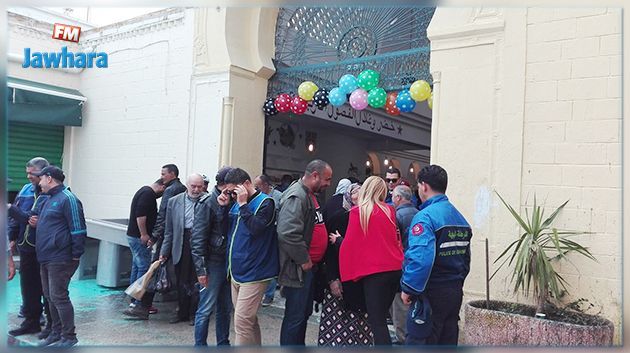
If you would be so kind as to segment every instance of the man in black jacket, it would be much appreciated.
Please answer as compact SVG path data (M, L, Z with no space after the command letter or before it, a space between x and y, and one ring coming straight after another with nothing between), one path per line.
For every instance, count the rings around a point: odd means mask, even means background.
M204 195L199 201L195 213L195 218L192 231L191 240L192 257L200 286L198 310L195 315L195 346L207 346L208 329L210 317L215 311L216 323L216 339L217 345L229 345L230 314L232 305L231 300L230 285L227 279L226 264L226 251L227 237L226 230L222 221L223 213L217 199L225 188L225 177L232 168L225 166L218 171L216 177L216 184L209 194Z
M163 193L156 222L151 237L148 242L148 246L155 246L151 261L152 263L158 260L164 235L166 215L168 200L172 197L186 191L186 187L183 185L178 177L179 173L178 167L173 164L167 164L162 167L161 174L161 179L166 187ZM145 320L147 320L151 308L153 312L158 312L152 306L155 293L151 292L147 292L142 296L141 305L137 305L124 311L123 314L129 316Z

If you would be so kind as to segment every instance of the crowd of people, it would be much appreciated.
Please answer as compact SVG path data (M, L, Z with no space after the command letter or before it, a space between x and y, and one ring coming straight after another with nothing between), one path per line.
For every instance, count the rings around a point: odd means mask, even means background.
M217 345L260 346L262 342L258 316L259 307L271 305L277 287L285 299L284 312L278 343L283 346L305 346L307 322L315 304L322 306L317 340L319 346L381 345L457 345L459 312L463 294L463 283L469 271L471 228L445 195L448 180L446 171L438 165L425 166L417 175L417 194L395 168L388 168L385 179L371 175L363 181L350 177L341 179L333 195L323 203L322 194L332 183L333 169L323 160L314 160L307 164L302 178L274 187L270 177L262 174L253 178L242 168L226 166L217 171L212 187L207 176L195 173L188 176L185 185L180 181L178 167L173 164L163 165L160 179L139 189L131 201L127 238L132 255L131 282L141 278L155 261L173 267L178 308L172 314L171 323L188 322L194 326L194 346L207 346L210 319L214 313ZM27 162L28 181L9 210L9 240L19 248L24 321L11 335L40 332L41 345L71 346L77 343L72 305L68 296L68 284L82 254L86 231L81 203L63 183L63 171L48 164L42 157ZM158 310L152 305L155 293L149 289L139 300L132 298L124 317L145 320ZM395 329L394 337L390 336L388 325L390 318ZM234 323L235 338L230 338L230 320Z

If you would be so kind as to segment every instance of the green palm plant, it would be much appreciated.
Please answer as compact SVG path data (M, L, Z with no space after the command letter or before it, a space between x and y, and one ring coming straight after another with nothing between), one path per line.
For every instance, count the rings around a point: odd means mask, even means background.
M568 260L566 255L574 252L596 261L587 248L570 239L572 237L585 234L591 234L590 232L559 230L551 226L555 219L570 200L567 200L545 219L543 206L538 205L535 196L530 218L529 210L525 209L525 219L496 192L501 201L520 225L522 231L517 240L513 241L497 258L494 263L504 259L491 278L505 265L513 266L511 281L514 285L514 293L520 291L527 297L531 290L537 302L536 316L545 316L545 304L549 299L550 295L559 299L563 293L568 293L567 287L568 283L553 267L554 262L564 259Z

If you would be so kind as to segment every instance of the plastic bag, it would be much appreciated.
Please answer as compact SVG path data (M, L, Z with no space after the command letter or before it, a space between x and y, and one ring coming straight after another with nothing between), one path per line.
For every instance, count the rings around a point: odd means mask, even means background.
M170 291L172 287L172 282L168 271L166 262L161 264L157 270L154 281L152 285L152 289L159 293L166 293Z
M155 271L160 265L160 261L155 261L157 262L152 263L146 273L131 284L125 291L125 293L134 298L138 300L141 300L148 287L151 280Z

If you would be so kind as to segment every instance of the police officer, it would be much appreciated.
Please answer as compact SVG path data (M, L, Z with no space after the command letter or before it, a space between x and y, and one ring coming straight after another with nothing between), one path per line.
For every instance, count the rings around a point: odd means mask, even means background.
M401 299L410 306L407 323L407 331L406 344L457 345L459 312L462 302L464 281L470 269L470 240L472 236L471 227L462 215L449 201L445 193L447 186L447 173L441 166L430 165L423 168L418 175L418 188L422 204L418 213L413 218L408 235L408 249L405 254L403 273L401 280Z

